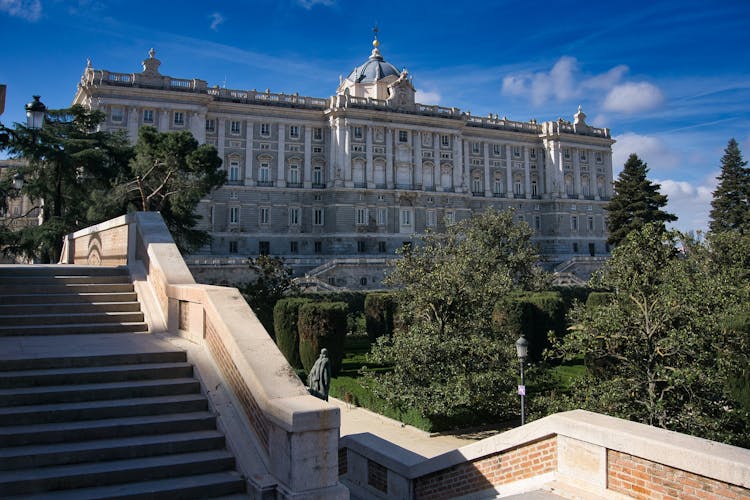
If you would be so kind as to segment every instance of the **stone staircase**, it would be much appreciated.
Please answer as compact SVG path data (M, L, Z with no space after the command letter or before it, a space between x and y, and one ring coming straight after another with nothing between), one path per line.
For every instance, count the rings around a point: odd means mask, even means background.
M0 266L0 477L0 497L16 496L54 498L169 498L244 497L245 479L236 471L234 456L229 452L185 352L151 335L137 332L147 329L125 268L88 268L77 266Z

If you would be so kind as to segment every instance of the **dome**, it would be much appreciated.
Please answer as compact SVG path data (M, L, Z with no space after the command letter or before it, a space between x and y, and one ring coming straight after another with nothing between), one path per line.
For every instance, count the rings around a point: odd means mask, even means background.
M355 83L371 83L382 79L389 76L394 76L398 78L400 74L399 70L391 64L384 60L378 48L379 42L377 38L373 42L373 49L371 55L365 63L357 67L348 75L347 79Z

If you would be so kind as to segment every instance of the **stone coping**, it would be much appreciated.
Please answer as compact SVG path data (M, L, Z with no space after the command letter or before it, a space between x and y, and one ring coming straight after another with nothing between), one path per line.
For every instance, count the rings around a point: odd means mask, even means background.
M394 445L386 446L381 439L369 434L357 434L341 438L341 445L378 462L404 477L413 479L495 453L505 452L555 435L568 437L607 449L615 450L668 466L742 487L750 487L750 450L583 410L575 410L548 416L530 423L429 459L415 462L412 452Z

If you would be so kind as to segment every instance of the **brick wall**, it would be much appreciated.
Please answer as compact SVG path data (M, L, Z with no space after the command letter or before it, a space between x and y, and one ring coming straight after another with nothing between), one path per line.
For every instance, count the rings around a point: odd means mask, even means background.
M339 476L342 476L348 473L348 465L347 448L339 448L338 455L338 470Z
M556 437L550 437L501 453L493 454L421 477L415 480L415 496L419 499L434 499L449 498L484 490L501 485L555 471L557 467L557 444Z
M246 415L260 442L267 452L269 451L269 431L270 423L267 419L258 405L250 390L244 382L238 368L227 351L209 319L206 318L206 342L216 362L229 383L233 392L240 402Z
M367 484L385 493L388 493L387 468L373 461L368 459L367 464Z
M624 494L637 499L645 499L716 500L731 500L750 499L750 490L738 486L732 485L692 473L673 468L614 450L607 450L607 473L608 489Z

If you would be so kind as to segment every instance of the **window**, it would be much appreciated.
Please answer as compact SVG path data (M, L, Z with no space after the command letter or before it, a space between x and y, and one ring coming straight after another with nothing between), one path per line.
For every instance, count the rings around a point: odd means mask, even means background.
M534 218L534 226L535 230L540 231L541 229L541 216L537 215L535 215Z
M360 280L360 285L362 286L366 286L367 284L367 278L365 277L361 277Z
M571 216L571 230L574 231L578 231L578 217L576 216Z
M241 125L240 121L230 121L230 133L235 134L240 134L241 130Z
M440 139L442 148L443 147L448 147L450 144L450 140L448 135L441 135Z
M183 126L185 122L185 120L184 122L185 117L183 112L176 111L173 115L173 121L174 125L179 126Z
M475 154L479 154L480 150L480 143L473 142L471 145L472 153Z
M290 253L295 254L299 253L299 246L297 241L290 241Z
M357 209L356 207L355 222L358 225L366 225L368 221L367 213L367 209L365 208L358 207Z
M322 147L320 146L313 146L312 148L312 152L315 153L322 153Z
M230 199L233 200L238 200L239 196L237 192L238 191L231 191L230 194Z
M206 119L205 126L206 131L209 132L214 132L215 130L216 125L216 121L213 119Z
M566 159L570 159L570 149L568 148L564 148L564 158Z
M268 123L261 123L260 128L260 134L263 136L269 136L270 134L270 124Z
M536 159L537 157L537 153L535 148L530 148L529 153L530 158L532 159Z
M501 178L497 177L494 179L493 188L493 193L496 194L501 194L503 191L503 184Z
M333 286L337 285L336 284L336 278L333 276L329 276L328 279L328 283Z
M111 120L114 122L122 122L124 117L124 112L122 107L112 107L111 110Z
M478 177L473 177L472 180L472 193L481 193L482 189L481 183L481 179Z
M501 145L499 144L493 144L493 155L499 156L501 153Z
M143 122L146 123L153 123L154 121L154 117L153 110L147 109L143 111Z
M357 243L357 252L360 253L365 253L366 251L366 242L363 240L358 240Z
M235 182L239 181L239 177L240 165L238 160L230 160L228 176L228 182Z
M575 204L571 204L570 206L570 210L573 211L577 211L577 205Z
M575 253L578 253L579 249L579 246L577 242L574 242L572 245L574 254Z
M265 225L270 224L270 208L268 207L260 207L259 212L259 224Z
M298 164L294 163L289 165L289 183L295 185L300 183L300 169Z
M324 212L322 208L314 208L313 211L313 224L319 226L324 224Z
M261 162L259 169L259 181L263 183L268 183L270 180L270 167L268 162Z
M362 139L363 137L363 128L360 126L356 126L353 128L354 138L357 139Z
M427 210L426 213L426 226L431 227L437 226L436 225L436 211L434 210Z
M259 241L259 252L258 250L259 255L269 255L270 253L270 242L266 241Z
M387 224L387 208L378 208L377 215L377 224L382 226Z
M412 214L411 210L407 209L402 209L400 213L401 214L400 221L402 226L411 226Z
M519 223L525 223L525 216L523 215L518 215L517 218L516 218Z
M289 225L295 226L300 224L300 208L298 207L292 207L290 208L289 209Z
M512 151L513 149L513 156L517 158L519 158L521 154L520 151L520 146L513 146Z
M270 150L271 147L269 143L260 143L260 149L263 150Z
M585 162L586 160L587 162L587 155L585 150L581 150L580 153L580 160Z
M456 221L455 213L453 210L449 210L445 212L444 220L446 225L451 225L455 223Z
M238 253L238 242L236 241L230 241L229 244L229 253Z
M322 242L320 241L315 241L314 244L314 253L319 254L323 253L322 252Z
M313 169L313 176L312 183L315 185L319 186L323 184L323 176L322 167L316 165Z
M289 137L292 138L299 138L300 134L299 130L299 126L295 125L291 125L289 128Z
M399 130L399 134L398 135L400 144L401 143L407 143L408 141L408 132L404 130Z
M240 208L236 206L232 206L234 207L230 207L229 214L229 223L232 224L238 224L239 222L239 218Z
M521 180L516 180L514 184L514 192L517 196L523 194L523 184Z
M590 232L594 231L594 218L590 216L587 219L587 223L588 231Z
M386 253L386 242L384 241L379 241L378 244L378 252L381 253Z
M535 180L531 182L531 188L532 196L534 196L534 197L538 196L538 184Z
M316 140L322 140L323 136L323 133L322 128L314 128L313 131L313 139Z
M595 154L595 160L597 164L601 164L603 162L602 153L597 151Z

